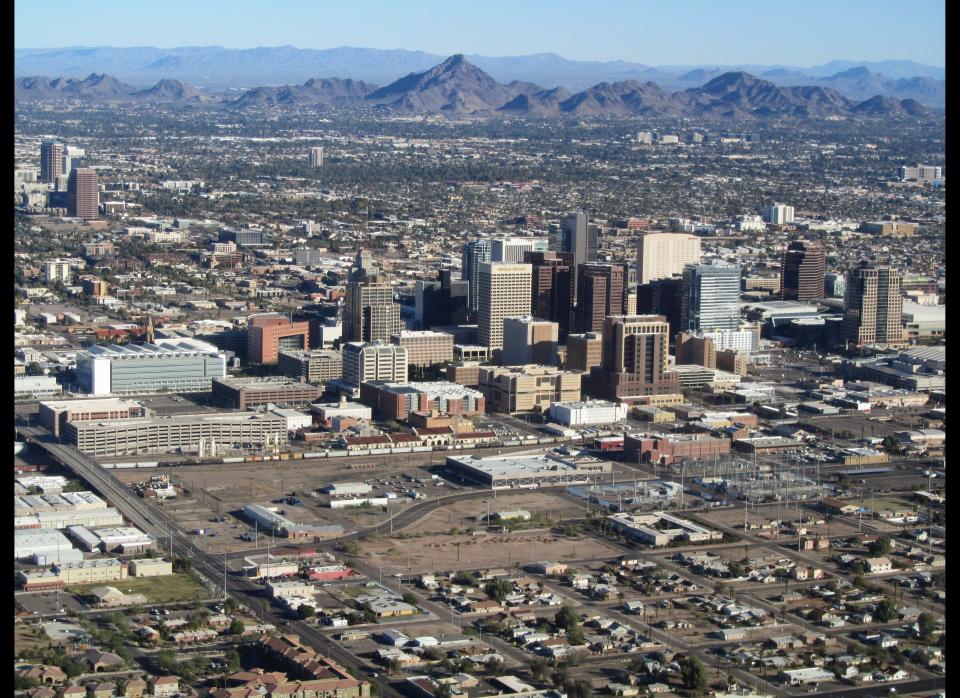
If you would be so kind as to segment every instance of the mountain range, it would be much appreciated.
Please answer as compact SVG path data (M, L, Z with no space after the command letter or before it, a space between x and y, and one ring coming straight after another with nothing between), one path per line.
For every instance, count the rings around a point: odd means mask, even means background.
M565 117L650 116L731 119L795 117L800 118L821 118L833 116L928 117L932 111L913 99L902 100L877 94L863 101L850 100L835 89L815 85L782 87L742 71L722 73L701 86L670 92L654 82L629 80L599 83L574 94L562 88L544 89L530 82L514 81L504 85L458 54L423 72L409 74L383 87L350 79L311 79L300 85L254 87L236 97L216 97L182 82L165 79L150 88L140 90L111 76L93 74L84 79L30 77L15 81L15 101L70 99L98 102L173 102L229 108L326 105L368 107L391 112L476 117L513 116L537 118Z
M83 75L107 73L143 89L164 78L185 81L209 90L246 89L256 86L300 83L316 76L337 76L384 86L410 73L423 73L444 60L443 56L420 51L372 49L345 47L321 50L299 49L291 46L232 49L212 47L150 48L77 47L50 49L14 49L14 77L41 75ZM703 86L710 80L726 72L748 72L780 86L818 85L835 89L850 98L861 100L878 94L904 99L911 98L933 107L944 107L944 68L907 61L856 62L839 60L811 67L760 64L679 66L671 65L652 66L628 61L574 61L552 53L523 56L492 57L469 54L466 59L503 84L520 81L559 87L573 93L602 82L653 82L670 91Z

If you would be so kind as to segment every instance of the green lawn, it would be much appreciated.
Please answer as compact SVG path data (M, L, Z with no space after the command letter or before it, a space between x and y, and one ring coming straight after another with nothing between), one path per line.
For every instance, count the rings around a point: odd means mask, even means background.
M102 586L112 586L124 593L143 594L149 603L161 603L199 600L209 596L209 591L189 574L183 573L153 577L135 578L131 577L125 580L119 581L71 586L66 590L72 593L82 595L88 594L92 588Z

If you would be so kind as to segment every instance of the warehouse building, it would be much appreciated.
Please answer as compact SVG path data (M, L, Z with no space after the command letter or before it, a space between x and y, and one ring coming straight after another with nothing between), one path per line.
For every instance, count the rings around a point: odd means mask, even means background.
M151 418L98 422L67 423L64 440L85 453L96 456L136 455L171 452L177 449L196 450L204 447L225 446L236 448L261 448L285 443L287 439L287 423L285 418L270 413L205 413Z
M97 345L76 354L76 374L81 390L92 395L100 396L149 393L165 391L180 393L210 391L212 379L226 377L226 356L211 344L193 339L177 338L176 341L164 342L162 346L157 344Z
M129 561L128 565L129 575L135 577L144 577L163 576L173 574L172 562L168 559L156 558L144 558Z
M219 405L244 410L250 408L269 404L286 405L307 405L321 396L323 391L321 387L304 382L284 377L238 378L216 378L212 382L212 391L213 401Z
M48 564L62 562L75 562L83 559L83 553L79 550L75 549L69 540L59 531L48 529L29 529L15 531L14 542L14 558L18 560L29 559L35 564Z
M58 574L62 582L67 585L95 583L122 580L127 579L127 564L115 559L95 559L75 562L56 563L51 570Z
M648 514L617 513L606 517L614 528L639 541L657 547L665 546L675 540L683 540L691 542L705 542L722 541L723 534L682 518L660 511Z
M654 462L662 464L671 464L686 460L712 460L718 456L730 454L731 440L724 438L718 438L705 433L687 434L640 434L626 434L624 440L624 458L631 462Z
M563 456L552 452L543 455L525 456L506 455L490 458L477 458L473 456L447 456L446 465L467 480L495 489L530 488L545 486L559 486L589 482L598 474L611 472L612 466L611 462L585 456Z
M25 516L42 512L81 511L86 511L106 508L106 502L94 493L86 491L56 494L36 495L14 495L14 516Z
M41 424L55 436L59 436L67 422L140 418L150 416L150 411L140 403L133 400L119 399L84 399L40 402L38 417Z
M136 554L141 554L154 547L153 540L137 528L127 526L95 529L94 533L100 541L100 548L106 553L112 553L125 555Z
M123 518L115 508L110 507L102 509L73 511L62 511L42 512L21 516L14 517L14 529L63 529L73 525L78 525L90 527L109 526L118 526L123 524Z
M626 419L629 407L625 404L599 400L564 402L553 403L549 411L551 419L556 423L572 427L603 424L613 425Z

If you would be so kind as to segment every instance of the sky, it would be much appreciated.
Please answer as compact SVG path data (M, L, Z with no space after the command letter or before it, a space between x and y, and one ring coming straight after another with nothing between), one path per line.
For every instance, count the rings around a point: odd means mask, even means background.
M369 48L419 50L442 55L457 53L508 56L551 52L575 60L624 60L652 65L747 64L811 66L837 59L858 61L909 60L943 67L945 58L945 0L605 0L187 0L142 1L137 0L15 0L15 48L51 48L85 46L151 46L163 48L216 45L231 48L290 45L299 48L325 49L346 46Z

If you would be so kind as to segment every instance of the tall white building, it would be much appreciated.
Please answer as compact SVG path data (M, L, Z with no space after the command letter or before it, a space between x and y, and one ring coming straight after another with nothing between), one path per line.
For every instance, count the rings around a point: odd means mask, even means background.
M548 251L548 240L544 238L514 237L510 238L500 238L492 240L491 254L490 261L510 263L523 263L525 252L543 252Z
M323 166L324 156L324 148L320 146L310 148L309 157L310 166L315 168Z
M503 345L504 318L510 316L529 315L531 310L532 265L489 262L479 264L478 293L478 327L480 344L493 349L501 349Z
M773 224L782 225L792 223L794 219L794 207L783 204L777 203L773 203L762 208L762 218L764 222Z
M406 382L408 378L408 352L404 347L379 341L367 342L349 342L344 345L342 355L343 381L358 388L362 382L371 381Z
M637 283L646 284L656 280L682 274L685 265L699 263L701 255L701 242L699 236L683 233L646 233L639 240L637 248Z
M73 169L80 166L80 161L85 155L85 150L74 146L65 146L62 158L62 174L67 177Z
M45 283L51 283L59 281L65 284L69 284L72 277L72 267L71 262L67 260L59 259L55 260L44 262L43 272L43 276Z

